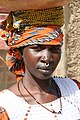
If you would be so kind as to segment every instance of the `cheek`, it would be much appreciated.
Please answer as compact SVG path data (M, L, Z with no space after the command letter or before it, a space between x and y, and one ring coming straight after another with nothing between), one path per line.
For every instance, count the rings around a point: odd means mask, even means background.
M57 64L58 64L61 58L61 54L55 54L53 55L53 59L56 65Z
M30 51L26 51L28 52L24 52L23 56L24 58L25 67L28 68L34 68L34 67L36 64L37 59L36 58L34 53Z
M32 56L31 56L27 54L28 55L24 56L24 62L26 67L27 65L27 67L33 64L34 61L33 60Z

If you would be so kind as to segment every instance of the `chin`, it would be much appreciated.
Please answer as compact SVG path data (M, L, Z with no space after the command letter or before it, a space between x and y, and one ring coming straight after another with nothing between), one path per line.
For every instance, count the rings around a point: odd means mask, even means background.
M40 80L45 80L49 79L52 75L53 74L48 75L44 74L46 75L41 75L36 78Z

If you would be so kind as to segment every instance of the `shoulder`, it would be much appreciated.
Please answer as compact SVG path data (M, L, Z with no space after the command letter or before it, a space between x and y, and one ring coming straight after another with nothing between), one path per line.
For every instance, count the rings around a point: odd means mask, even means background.
M53 77L53 79L59 87L63 96L69 95L68 96L71 94L75 94L77 90L78 91L79 90L78 85L76 84L77 83L72 80L73 79L68 78L58 77Z
M10 120L15 120L15 117L16 119L18 115L19 119L20 120L20 116L21 118L24 114L25 113L25 109L27 109L28 105L28 103L27 103L21 98L17 96L12 92L9 90L6 89L0 92L0 104L1 108L5 108L5 109L7 112L9 116Z
M71 86L73 85L74 87L78 88L78 87L80 84L77 80L74 80L67 77L53 77L53 78L57 83L61 84L65 84Z
M15 94L15 95L20 96L20 93L19 92L17 83L8 88L8 90Z
M15 98L16 96L14 93L7 89L3 90L0 92L0 103L4 103L2 102L6 100L7 101L8 100L9 101L8 97L9 98Z

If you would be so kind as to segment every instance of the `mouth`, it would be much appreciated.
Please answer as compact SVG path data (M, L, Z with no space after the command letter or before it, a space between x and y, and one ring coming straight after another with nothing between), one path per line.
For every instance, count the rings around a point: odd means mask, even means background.
M46 75L51 74L52 74L53 70L54 69L44 68L45 69L41 68L37 69L40 70L38 71L44 74L48 74Z
M37 68L39 72L46 75L50 75L54 72L55 68L55 64L53 62L48 65L50 66L45 66L45 64L40 63L42 64L38 64Z

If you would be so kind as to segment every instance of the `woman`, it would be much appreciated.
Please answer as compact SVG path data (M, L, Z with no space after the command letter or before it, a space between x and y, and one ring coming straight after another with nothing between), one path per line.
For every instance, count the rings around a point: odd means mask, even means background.
M8 65L10 70L15 74L16 74L17 79L17 83L12 86L7 90L3 90L0 94L0 106L2 106L0 110L1 110L1 119L6 120L35 120L39 119L43 120L45 117L45 120L53 120L51 119L58 120L79 120L80 118L80 94L79 89L76 83L72 80L68 78L63 78L53 77L52 74L56 68L60 60L61 54L61 49L63 42L63 34L61 30L61 26L63 25L63 8L61 7L55 7L57 8L53 8L41 10L39 10L19 11L11 12L7 20L6 21L6 28L5 26L6 33L5 30L1 36L1 37L6 38L7 36L6 42L10 48L7 54L6 61Z

